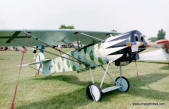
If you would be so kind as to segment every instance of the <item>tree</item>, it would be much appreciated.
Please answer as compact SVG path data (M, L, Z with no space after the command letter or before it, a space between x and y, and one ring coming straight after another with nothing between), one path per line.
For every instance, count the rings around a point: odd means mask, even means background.
M75 29L75 27L71 25L65 26L67 25L64 24L60 25L59 29Z
M157 36L158 40L163 39L165 39L166 32L162 29L161 28L158 32Z
M156 37L151 37L147 39L150 40L152 42L154 42L158 40L158 38Z
M157 34L157 37L151 37L147 40L153 41L151 42L154 42L161 39L165 39L166 32L162 29L160 29Z
M113 29L112 32L117 32L117 30Z

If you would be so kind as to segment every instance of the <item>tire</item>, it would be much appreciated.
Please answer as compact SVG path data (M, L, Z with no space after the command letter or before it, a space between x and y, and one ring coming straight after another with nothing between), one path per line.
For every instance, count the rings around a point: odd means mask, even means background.
M97 102L101 100L102 96L102 93L100 87L95 84L89 84L86 89L86 95L89 100L92 100Z
M120 86L118 85L123 86L117 90L119 90L119 91L123 92L127 92L129 90L130 86L129 81L127 80L128 79L122 76L120 77L122 78L118 77L116 78L115 83L116 86ZM123 84L120 83L121 81L122 83Z

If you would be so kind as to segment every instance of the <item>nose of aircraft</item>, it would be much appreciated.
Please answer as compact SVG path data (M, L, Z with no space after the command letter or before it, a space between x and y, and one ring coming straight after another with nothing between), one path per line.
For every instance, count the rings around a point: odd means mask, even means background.
M144 36L141 34L142 33L137 30L132 30L134 31L129 32L130 36L130 42L127 42L126 45L132 48L136 47L138 51L139 52L145 50L147 46L147 42L145 41Z
M139 42L138 46L139 44L139 50L142 51L146 49L147 47L147 42L145 41L143 42Z
M145 41L144 36L141 34L142 33L137 30L134 30L130 32L130 40L132 44L131 43L131 45L135 44L133 45L137 45L138 49L138 52L145 50L147 46L147 42Z

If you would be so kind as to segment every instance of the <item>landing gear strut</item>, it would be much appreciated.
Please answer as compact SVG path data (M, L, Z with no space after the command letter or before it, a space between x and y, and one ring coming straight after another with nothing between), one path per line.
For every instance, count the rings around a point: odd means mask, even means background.
M100 84L100 86L99 86L94 83L94 77L92 72L91 69L89 69L91 78L93 83L88 85L86 89L86 95L88 99L92 100L97 102L100 101L103 95L104 94L106 93L117 89L118 90L121 92L126 92L128 91L130 86L129 82L126 78L122 76L122 72L121 67L120 65L120 76L118 77L114 80L112 76L108 71L108 69L110 64L109 62L106 68L106 70L102 65L102 67L105 72L102 78L102 80ZM102 84L103 86L104 80L106 75L108 75L113 81L115 85L113 86L102 89Z

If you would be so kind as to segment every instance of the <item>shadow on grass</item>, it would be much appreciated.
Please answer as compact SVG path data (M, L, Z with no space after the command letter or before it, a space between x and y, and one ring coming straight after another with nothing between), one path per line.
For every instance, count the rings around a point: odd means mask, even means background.
M169 65L165 66L164 66L159 69L163 70L169 70Z
M0 58L0 60L7 60L4 58Z
M80 106L86 105L92 102L92 101L87 100L85 95L86 87L89 83L88 81L86 82L79 81L79 80L77 77L73 76L50 76L46 77L36 79L38 80L57 80L67 82L73 84L84 86L83 88L70 92L61 95L55 96L54 96L51 98L47 99L32 103L28 105L24 105L16 108L17 109L28 109L32 108L37 109L72 109L77 108ZM129 79L131 86L129 92L126 92L129 94L133 96L137 96L142 97L154 99L169 100L169 93L165 92L161 92L156 90L150 89L143 89L139 87L145 86L149 84L153 83L167 76L169 76L168 74L148 74L146 75L140 76L140 80L136 80L138 79L135 77L129 78ZM121 92L117 91L114 91L104 94L102 101L103 102L113 102L109 100L112 98L113 98L119 94L121 94Z
M33 109L31 108L36 109L73 109L82 105L86 105L90 102L84 97L85 95L85 88L80 88L82 89L76 90L70 93L66 93L58 96L54 96L51 98L43 100L38 102L34 102L34 103L28 105L24 105L20 107L15 108L18 109Z
M59 81L57 80L62 81L69 83L79 85L87 85L92 82L88 81L79 81L79 80L76 76L68 75L60 75L58 76L48 76L39 78L35 78L35 80L54 80Z
M167 101L169 100L169 93L165 92L160 92L162 91L155 90L149 87L146 88L148 89L144 89L140 87L147 86L152 83L157 82L157 81L166 77L169 76L169 74L147 74L149 75L144 75L140 77L141 79L142 80L138 80L135 78L131 78L130 81L131 85L129 93L130 95L142 97L154 99L168 100ZM139 81L137 82L134 81ZM157 88L158 90L158 87Z
M157 82L157 81L166 77L169 76L169 74L146 74L148 75L144 75L140 76L140 80L137 80L137 77L128 78L128 79L130 83L130 87L129 92L126 92L129 94L133 96L137 96L147 98L156 99L165 100L169 101L169 93L165 92L161 92L157 90L154 90L150 88L146 89L141 88L141 87L146 86L152 83ZM104 103L104 101L108 102L110 100L108 99L114 97L111 95L115 95L120 94L122 93L118 91L114 91L104 94L102 102L103 101Z

